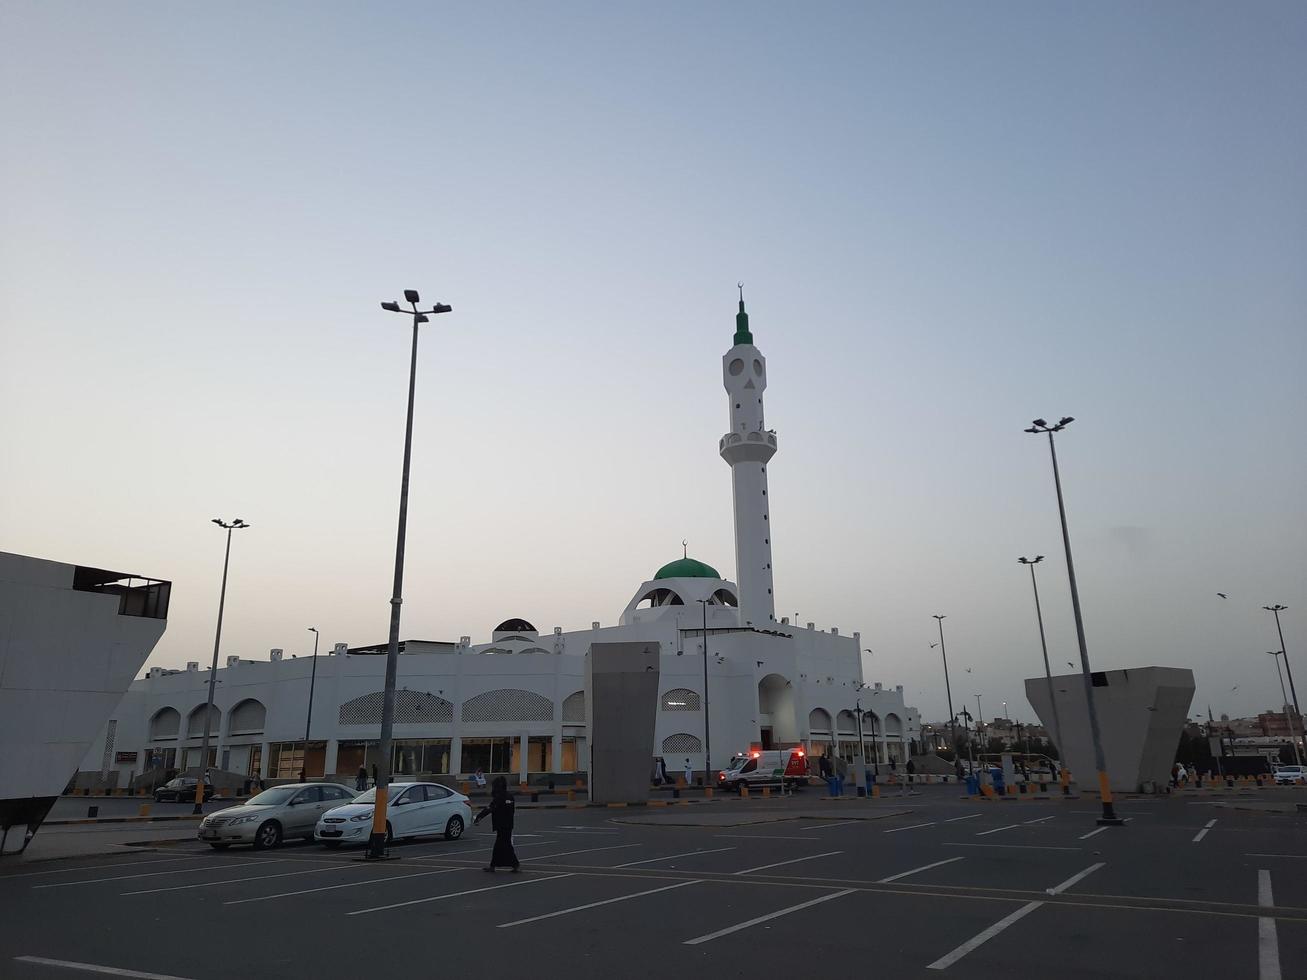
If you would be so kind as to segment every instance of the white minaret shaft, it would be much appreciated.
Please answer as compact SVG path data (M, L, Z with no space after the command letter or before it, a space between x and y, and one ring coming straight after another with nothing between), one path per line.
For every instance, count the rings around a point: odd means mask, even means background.
M766 386L766 360L754 345L741 294L733 347L723 356L723 381L730 400L730 429L720 441L720 454L732 468L736 557L736 576L739 592L741 623L765 628L775 621L771 553L767 464L777 450L776 435L764 427L763 393Z

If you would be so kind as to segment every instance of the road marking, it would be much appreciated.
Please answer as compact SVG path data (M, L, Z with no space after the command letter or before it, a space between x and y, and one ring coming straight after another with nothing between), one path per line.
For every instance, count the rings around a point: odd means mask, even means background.
M821 823L821 825L812 827L813 830L824 830L845 825L862 823L864 821L856 820L844 820L831 823Z
M681 857L715 853L734 850L734 846L721 848L703 850L641 860L618 865L613 868L618 869L632 867L644 864L652 863Z
M785 865L831 856L842 854L842 851L834 851L777 862L740 871L734 872L734 875L741 875Z
M1277 934L1275 917L1270 916L1259 917L1259 949L1258 954L1259 980L1280 980L1281 976ZM1264 908L1274 908L1274 902L1269 870L1258 870L1258 905Z
M1032 849L1066 851L1078 851L1083 849L1076 847L1045 845L1026 845L975 843L949 842L944 842L944 846L988 847L997 848L1011 848Z
M179 863L189 859L202 857L212 859L210 853L201 855L187 855L143 861L135 861L128 859L109 864L90 866L84 866L54 870L0 875L0 883L13 879L27 877L74 873L81 871L112 869L127 867L136 867L161 863Z
M1215 824L1218 821L1214 818L1207 823L1202 830L1197 833L1192 840L1192 842L1200 842Z
M284 877L345 870L361 866L355 865L342 865L338 867L319 868L302 871L296 871L248 877L239 879L228 879L157 888L121 893L122 896L140 895L215 886Z
M504 929L577 912L670 890L700 883L698 880L690 880L606 900L594 902L506 923L500 924L497 928Z
M748 839L755 840L759 839L768 840L803 841L819 841L823 838L802 836L764 835L757 835L737 834L733 835L725 834L713 835L719 839Z
M991 829L986 831L977 833L976 836L985 836L1010 829L1015 829L1020 827L1020 824L1013 824Z
M1083 840L1090 838L1110 828L1106 826L1099 827L1079 837L1078 839Z
M683 945L696 945L749 928L755 925L825 902L853 893L856 889L844 889L820 897L719 930L715 932L684 941Z
M1106 862L1100 862L1091 866L1059 884L1047 890L1047 894L1054 895L1060 894L1101 868L1104 867Z
M996 936L1008 927L1045 903L1035 900L1025 905L934 962L928 965L927 969L942 970L950 966L984 943Z
M103 974L121 977L136 978L140 980L187 980L176 976L130 970L91 964L32 956L15 956L15 960L21 962Z
M1279 858L1302 859L1307 859L1307 855L1301 854L1283 854L1261 853L1249 853L1244 856Z
M940 861L880 879L875 883L882 884L889 883L928 870L965 859L961 856Z
M942 822L954 822L978 818L984 814L979 813L974 813L952 818L949 818Z
M1023 825L1028 825L1041 823L1055 818L1056 814L1034 819L1023 822Z
M146 877L189 873L223 869L231 866L230 862L218 864L156 872L106 877L98 879L89 879L70 882L62 882L38 885L32 886L35 890L115 881ZM276 863L277 859L265 859L267 860L246 861L243 866L248 867L259 864Z
M559 841L541 841L518 844L515 839L514 844L514 848L522 848L544 846L552 845L560 843Z
M540 883L574 876L572 872L537 878L528 878L500 885L490 886L434 896L376 907L357 910L345 914L353 916L443 900L533 883Z
M472 870L468 868L450 868L434 871L388 877L371 878L367 880L293 891L224 902L224 905L235 905L265 901L294 896L373 884L383 884L398 880Z
M922 828L935 825L935 822L927 822L919 824L885 830L883 833L895 833L903 831Z
M638 842L633 844L615 845L596 848L589 848L556 853L554 854L533 856L533 860L538 861L548 860L557 857L574 855L575 854L627 848L641 846Z

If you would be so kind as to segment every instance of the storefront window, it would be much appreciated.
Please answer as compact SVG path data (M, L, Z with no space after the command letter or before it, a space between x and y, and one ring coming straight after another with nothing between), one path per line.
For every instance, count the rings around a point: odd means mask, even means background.
M516 751L516 739L505 737L498 738L463 738L462 742L460 772L470 774L475 772L479 769L485 773L508 773L512 771L512 761Z
M270 778L291 780L300 778L301 770L306 778L321 778L324 774L326 742L322 741L309 741L306 747L304 742L271 743L270 747L268 772Z
M578 772L578 739L569 735L562 738L560 766L562 772Z

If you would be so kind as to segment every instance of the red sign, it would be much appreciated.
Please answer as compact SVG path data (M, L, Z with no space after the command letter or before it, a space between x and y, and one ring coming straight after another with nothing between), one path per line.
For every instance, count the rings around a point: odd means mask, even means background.
M137 751L119 751L115 753L115 764L132 764L136 763L138 755Z

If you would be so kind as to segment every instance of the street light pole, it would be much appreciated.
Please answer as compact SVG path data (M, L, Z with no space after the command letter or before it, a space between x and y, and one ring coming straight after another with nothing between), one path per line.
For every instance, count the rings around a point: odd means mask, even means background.
M981 752L983 758L983 750L988 747L983 737L983 710L981 706L981 694L975 694L978 706L977 723L977 749Z
M418 310L419 296L417 290L407 289L403 291L412 311L403 311L397 302L381 303L384 310L412 317L412 336L405 439L400 494L393 586L379 745L378 776L376 783L373 821L367 854L367 859L381 859L385 851L387 834L386 816L388 787L392 765L391 757L405 548L419 325L429 321L429 315L450 312L453 307L438 302L428 311Z
M709 699L708 681L709 675L709 654L707 640L707 609L711 599L699 599L702 608L703 618L703 669L704 673L703 684L704 739L705 761L705 771L704 782L705 788L714 785L710 778L711 769L710 752Z
M1287 694L1285 690L1284 677L1280 667L1280 658L1283 654L1283 650L1278 651L1269 651L1268 654L1274 657L1280 685L1282 692L1282 704L1286 709L1286 714L1289 707ZM1296 764L1302 766L1302 759L1298 741L1298 737L1292 716L1289 720L1290 737L1293 744ZM1294 715L1297 716L1297 711L1294 707Z
M1043 419L1035 419L1026 432L1034 434L1047 433L1056 489L1081 665L1091 737L1093 745L1102 805L1102 814L1097 822L1103 825L1124 826L1124 821L1115 815L1111 788L1108 776L1097 711L1093 694L1093 684L1081 609L1074 569L1067 520L1053 435L1074 421L1073 417L1063 417L1052 427Z
M311 671L311 679L306 718L306 723L304 739L304 748L302 757L301 778L306 777L307 747L309 739L316 677L316 663L318 655L319 631L314 627L306 628L315 634L314 647Z
M202 742L193 814L202 814L205 781L204 777L208 764L208 754L211 731L211 716L213 709L216 679L225 601L225 592L227 583L232 531L251 526L238 517L233 522L226 522L220 519L212 519L212 522L227 530L224 562L214 648L210 672Z
M1019 563L1029 566L1036 608L1039 631L1052 717L1054 734L1059 754L1065 754L1058 708L1052 680L1044 626L1042 619L1042 610L1036 581L1035 566L1043 560L1045 556L1037 555L1033 560L1023 556L1018 559ZM1064 782L1063 787L1064 793L1069 792L1069 788Z
M946 685L946 694L949 712L952 743L955 760L955 771L958 764L958 745L956 735L956 720L951 699L951 692L942 622L946 616L937 614L932 617L937 620L940 639L940 646L944 669Z
M1284 658L1284 665L1289 681L1289 688L1292 695L1295 712L1301 714L1295 688L1290 664L1286 653L1279 613L1286 610L1286 606L1278 604L1262 607L1267 611L1271 611L1275 618L1280 644L1280 652Z

